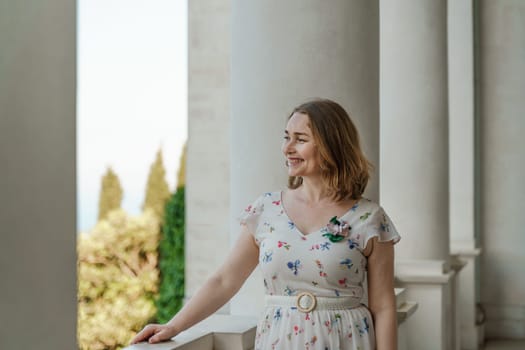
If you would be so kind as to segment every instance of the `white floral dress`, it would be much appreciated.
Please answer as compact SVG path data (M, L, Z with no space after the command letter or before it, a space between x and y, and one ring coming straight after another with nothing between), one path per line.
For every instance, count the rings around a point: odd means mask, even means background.
M261 196L241 214L240 220L255 236L255 241L259 247L259 264L264 280L264 287L267 295L281 295L292 296L305 291L321 297L349 296L361 301L363 294L363 283L368 262L362 252L370 238L378 237L379 241L398 241L400 237L390 219L379 205L365 198L360 199L349 211L338 219L350 226L347 236L342 241L334 242L327 238L327 227L305 235L298 230L285 212L281 200L281 192L271 192ZM375 339L372 318L365 304L357 307L337 310L314 310L308 313L300 312L296 307L278 306L267 306L257 326L255 350L278 349L363 350L375 348Z

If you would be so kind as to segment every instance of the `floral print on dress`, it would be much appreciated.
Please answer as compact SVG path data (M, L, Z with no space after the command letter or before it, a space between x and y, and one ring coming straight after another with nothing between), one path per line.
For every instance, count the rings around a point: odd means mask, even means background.
M315 250L319 250L324 251L330 250L331 242L327 242L329 241L326 242L318 243L311 246L309 250L311 251Z
M259 267L263 276L263 282L266 294L294 296L303 291L326 297L350 296L360 301L363 297L363 286L367 264L367 260L363 253L370 238L377 237L379 241L390 241L397 242L400 238L390 219L379 205L363 197L343 215L339 217L332 224L306 235L300 233L293 221L286 214L281 197L281 192L269 192L262 195L241 213L240 222L253 237L255 242L259 247ZM254 350L274 349L279 350L294 349L315 350L334 349L349 350L370 350L375 348L375 334L369 310L364 305L352 309L332 310L316 309L306 314L299 311L296 307L278 306L266 307L258 324ZM331 240L325 233L344 237Z
M283 247L284 249L289 250L291 246L286 242L280 241L278 241L278 248L279 248Z
M272 261L272 257L273 253L272 251L266 251L265 253L264 251L264 256L262 258L262 262L264 263L268 263Z
M294 275L298 275L300 267L301 269L302 267L300 260L296 260L294 261L290 261L287 263L287 267L292 271Z

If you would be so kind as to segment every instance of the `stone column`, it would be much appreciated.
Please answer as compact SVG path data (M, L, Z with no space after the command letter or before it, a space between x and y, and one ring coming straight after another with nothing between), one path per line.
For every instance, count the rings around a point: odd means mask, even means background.
M188 136L186 187L186 243L185 294L187 298L191 297L196 291L224 260L229 250L230 242L229 228L230 222L229 198L230 146L230 69L231 8L229 0L188 1L188 73L189 77L188 92Z
M464 266L458 276L459 282L459 299L456 309L459 319L460 328L458 328L462 349L478 349L482 330L480 326L476 324L476 314L479 291L479 282L478 277L480 248L477 229L476 202L478 194L475 190L478 174L475 173L476 163L476 130L478 122L475 113L475 102L474 75L475 71L474 46L474 5L473 0L456 0L448 2L448 68L449 128L450 182L449 186L450 226L450 242L451 252L460 264Z
M380 194L382 204L395 220L396 225L403 238L396 248L396 277L400 284L407 288L408 298L419 302L419 309L409 323L410 332L408 342L411 349L456 349L450 326L453 322L452 312L453 288L450 280L454 273L449 270L448 124L447 73L447 10L446 1L425 0L405 0L395 1L383 0L380 7L381 29L380 33L381 105L380 117L381 146L380 150L381 158Z
M446 1L422 0L402 0L394 2L383 0L381 4L381 188L382 201L393 216L405 239L397 248L398 255L405 258L447 260L449 251L448 186L448 133L447 68Z
M0 185L0 217L2 242L0 246L0 349L77 349L76 332L77 316L76 231L76 0L52 0L48 1L0 1L0 162L1 166Z
M456 250L470 250L478 248L475 226L475 173L475 131L474 71L474 15L473 0L461 0L457 1L450 1L448 5L448 86L449 112L450 186L450 236L451 246Z
M280 147L287 116L293 107L309 98L318 97L330 98L337 101L350 112L360 131L366 154L376 166L376 175L379 170L378 124L379 104L379 12L378 1L332 1L328 4L315 0L269 1L250 1L234 0L232 4L232 80L231 205L233 216L263 192L285 188L287 179ZM262 278L257 275L246 284L232 304L232 313L254 314L258 312L263 300ZM375 175L367 193L368 197L378 200L378 181ZM236 238L238 231L238 222L232 220L232 241Z

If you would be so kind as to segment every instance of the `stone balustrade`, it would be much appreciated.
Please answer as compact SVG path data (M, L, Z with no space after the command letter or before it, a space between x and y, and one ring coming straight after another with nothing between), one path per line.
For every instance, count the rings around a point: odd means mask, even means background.
M249 350L253 349L257 319L252 317L230 315L214 314L203 321L176 336L170 341L157 344L140 343L126 347L124 350L238 350ZM417 304L406 300L405 289L396 289L396 299L398 323L398 350L406 350L406 333L408 332L405 321L414 313L417 308Z

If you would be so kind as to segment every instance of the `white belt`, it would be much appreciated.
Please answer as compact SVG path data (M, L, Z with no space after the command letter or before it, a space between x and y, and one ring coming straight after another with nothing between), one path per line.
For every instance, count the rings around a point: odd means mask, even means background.
M307 313L316 309L319 310L333 310L354 308L361 305L359 299L352 297L320 297L308 292L301 292L294 296L270 295L265 295L265 300L266 306L277 306L296 307L300 312Z

